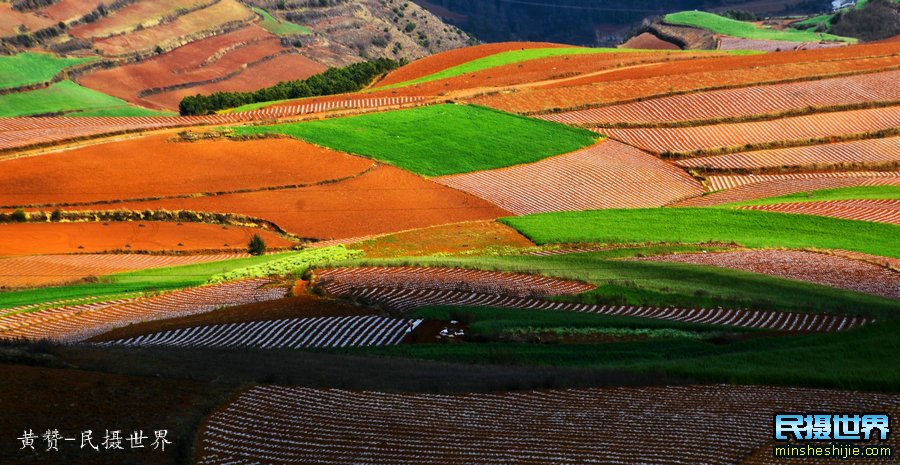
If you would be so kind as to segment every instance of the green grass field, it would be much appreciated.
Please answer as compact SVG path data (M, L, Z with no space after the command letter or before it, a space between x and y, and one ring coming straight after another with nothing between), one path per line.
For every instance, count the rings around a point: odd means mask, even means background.
M274 17L264 9L256 7L252 7L253 11L260 15L263 18L259 25L273 34L280 36L295 35L306 35L310 34L309 28L289 22L280 20Z
M714 241L719 242L735 242L748 247L769 247L843 249L896 258L900 258L900 241L893 240L900 236L900 226L813 216L770 212L734 210L714 208L661 208L657 209L612 210L550 213L504 218L502 222L518 230L538 244L587 242L594 243L674 242L695 243Z
M159 112L130 105L125 101L79 85L71 81L63 81L53 84L47 88L26 92L0 95L0 117L11 117L37 115L52 113L85 111L81 116L155 116L171 114L164 112ZM71 116L80 116L75 114Z
M715 208L754 205L766 205L782 203L809 202L835 200L861 200L866 199L881 200L885 199L892 200L900 200L900 186L862 186L860 187L852 187L804 192L775 197L738 202L721 205Z
M274 126L250 126L234 128L237 134L279 133L345 152L373 158L426 176L438 176L497 168L538 161L547 157L576 150L593 144L599 136L589 131L501 112L481 107L462 105L435 105L425 107L357 116Z
M93 60L93 58L61 58L45 53L26 52L11 56L0 56L0 89L12 88L45 82L51 79L61 71L67 67Z
M715 33L741 38L771 40L795 42L816 42L824 40L856 43L856 39L842 37L824 33L816 33L811 31L789 30L782 31L757 27L752 23L730 19L711 13L696 11L685 11L666 15L664 19L667 24L690 26L709 30Z

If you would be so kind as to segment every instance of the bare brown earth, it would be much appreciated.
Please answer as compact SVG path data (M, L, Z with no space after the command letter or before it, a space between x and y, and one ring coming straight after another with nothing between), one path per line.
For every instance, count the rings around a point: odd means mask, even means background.
M637 261L654 261L684 263L699 265L708 265L753 272L810 282L838 288L847 289L887 297L900 299L900 272L862 261L814 252L783 250L749 250L699 254L689 253L648 257L633 259Z
M632 49L665 50L677 50L681 48L674 43L664 40L649 32L645 32L631 38L620 46L621 48Z
M532 247L533 243L513 229L494 221L474 221L412 230L371 239L348 245L348 248L364 251L367 258L382 258L408 256L421 256L445 253L473 252L489 247Z
M44 223L0 224L0 256L103 252L118 250L143 251L163 251L220 250L243 251L253 234L259 234L269 247L287 247L294 244L270 232L257 229L194 223L132 222L113 222L109 223L87 222L83 223Z

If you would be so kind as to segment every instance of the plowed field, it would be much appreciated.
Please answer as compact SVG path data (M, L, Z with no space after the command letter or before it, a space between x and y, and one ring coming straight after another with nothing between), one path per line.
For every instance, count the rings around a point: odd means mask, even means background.
M753 50L769 52L776 52L803 50L811 50L823 48L841 47L846 45L838 42L793 42L770 40L740 38L723 36L718 38L718 50Z
M854 176L844 177L795 179L780 179L750 184L700 197L691 198L671 204L671 206L683 206L688 207L717 205L735 202L739 202L817 190L861 186L900 185L900 176L888 177Z
M718 156L676 160L676 166L717 170L792 167L800 167L814 165L872 164L896 162L900 161L900 136L881 139L874 139L808 146L747 152Z
M895 224L900 226L900 201L896 200L834 200L832 201L787 203L739 207L745 209L823 216L845 219Z
M735 188L746 185L770 181L842 178L846 177L853 178L865 177L872 178L893 178L900 177L900 172L896 171L879 171L859 172L852 171L848 172L826 172L804 173L778 174L768 175L764 174L760 175L715 175L707 177L708 187L710 191L716 191Z
M186 2L182 0L158 0L151 2L140 2L128 4L117 10L112 14L101 18L96 21L79 25L69 29L69 34L75 37L86 39L95 38L103 38L135 31L139 26L146 27L153 27L162 22L164 18L175 16L180 8L191 9L211 4L211 0L195 0Z

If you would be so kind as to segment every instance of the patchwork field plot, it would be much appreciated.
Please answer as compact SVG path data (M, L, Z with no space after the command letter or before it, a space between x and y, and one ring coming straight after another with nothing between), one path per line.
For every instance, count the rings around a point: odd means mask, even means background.
M658 261L707 265L773 275L893 298L900 298L900 273L872 263L821 253L785 250L752 250L746 251L721 252L704 254L689 253L647 257L634 259L644 261Z
M592 284L533 275L450 268L408 267L357 267L319 270L316 274L316 284L331 294L342 295L353 288L368 287L408 288L415 289L422 288L446 290L468 290L481 293L493 293L521 297L575 294L591 290L597 287Z
M536 298L508 296L492 293L480 293L472 291L375 287L355 287L344 293L344 297L377 304L399 311L408 312L418 308L437 305L448 306L471 306L563 311L667 320L691 323L698 323L791 332L830 332L847 330L867 324L872 320L867 317L752 310L714 308L700 309L667 307L603 305L558 302Z
M134 270L182 265L225 260L243 257L247 254L229 254L201 255L170 255L116 254L54 255L42 255L7 258L0 259L0 288L9 288L43 286L63 284L92 276L96 277L108 274Z
M80 111L101 111L108 112L110 116L118 115L127 116L159 116L165 114L142 108L129 106L127 102L100 92L80 86L71 81L66 80L52 84L48 87L30 91L0 95L0 114L1 118L35 115L58 114L76 114Z
M788 174L758 175L716 175L706 176L709 191L716 191L734 188L757 183L782 181L787 180L823 179L834 178L886 178L891 179L900 177L900 172L896 171L850 171L846 172L797 173Z
M364 251L366 257L371 258L430 255L438 253L457 253L493 247L532 247L533 243L508 226L492 221L474 221L419 229L350 242L348 248Z
M583 150L542 160L535 163L494 170L436 178L439 183L482 197L516 214L525 214L552 211L661 206L678 199L702 194L700 184L684 172L646 153L615 141L606 141Z
M818 114L767 121L680 128L595 129L600 133L621 141L655 153L671 152L686 153L715 148L735 148L747 145L769 143L769 142L803 140L886 130L900 126L900 106L885 108Z
M244 250L247 243L254 234L259 234L270 247L288 247L295 244L271 232L258 229L195 223L133 222L80 222L76 223L38 223L0 224L0 256L41 254L96 253L118 250L141 251L176 251L221 250Z
M251 348L269 349L292 348L322 348L397 345L403 340L411 322L413 331L422 321L370 316L350 316L288 319L226 324L178 329L131 338L100 343L101 345L144 346L204 347L242 349Z
M171 292L152 297L86 304L27 312L28 307L7 309L6 315L0 318L0 338L9 339L22 337L35 340L44 339L65 342L80 341L116 328L135 323L208 312L221 307L239 305L283 298L289 291L282 287L266 287L271 283L263 278L225 283Z
M29 13L21 12L14 10L8 2L0 2L0 37L14 36L20 33L20 27L24 26L31 30L37 30L52 25L52 21Z
M795 179L779 179L746 184L739 187L717 192L707 195L684 200L671 204L671 206L708 206L753 200L819 190L863 186L900 186L900 176L884 177L860 176L848 176L839 177L822 177Z
M847 44L836 42L793 42L773 40L740 38L723 36L717 39L719 50L752 50L768 52L777 52L801 50L813 50L822 48L841 47Z
M675 164L682 167L715 170L772 168L796 166L801 167L815 165L872 164L900 162L900 136L880 139L874 139L778 149L745 152L719 156L705 157L677 160Z
M702 11L683 11L675 13L667 14L664 18L666 23L693 27L710 30L715 33L734 37L795 42L817 42L825 40L853 43L857 40L829 34L811 31L803 31L791 29L781 30L760 27L750 22L736 20L715 14Z
M747 210L756 210L821 216L864 221L895 224L900 225L900 200L836 200L832 201L788 203L738 207Z
M48 81L66 67L90 61L85 58L59 58L50 54L27 52L11 56L0 56L0 89L14 88Z
M60 1L41 9L40 12L53 20L57 22L61 21L66 22L80 18L90 13L98 7L97 3L92 0L67 0L65 1Z
M198 0L186 2L175 0L159 0L152 2L142 2L127 4L110 15L93 22L82 24L69 29L69 33L75 37L87 39L92 38L102 38L129 33L148 27L153 27L163 22L166 17L177 17L180 10L190 10L203 7L214 2L207 0Z
M900 100L900 90L891 84L900 79L900 71L887 72L768 86L759 86L679 95L587 110L541 115L541 119L569 124L598 125L623 122L642 123L653 123L702 120L710 120L775 113L812 107L824 107L871 102Z
M805 411L818 408L839 411L887 411L893 413L899 411L897 395L759 386L701 386L531 391L510 393L447 395L379 393L266 386L253 387L207 420L200 441L200 465L215 465L264 461L276 463L342 464L364 456L376 463L413 464L431 463L464 464L508 461L525 464L545 463L549 457L556 463L590 463L603 456L603 462L622 464L655 463L663 465L684 464L722 465L738 463L755 449L771 440L771 411ZM730 435L711 447L708 437L731 427L739 429L742 434ZM293 438L289 443L271 440L273 436ZM641 448L633 447L635 437L641 438ZM247 424L257 425L249 434Z

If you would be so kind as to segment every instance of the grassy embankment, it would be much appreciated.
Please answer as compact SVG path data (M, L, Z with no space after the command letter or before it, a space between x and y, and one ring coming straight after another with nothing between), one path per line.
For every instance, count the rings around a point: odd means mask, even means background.
M857 43L856 39L838 36L825 33L818 33L811 31L789 30L778 30L759 27L752 23L730 19L711 13L696 11L684 11L666 15L664 19L666 23L676 25L689 26L708 30L714 33L741 38L779 41L796 42L838 41L852 43Z

